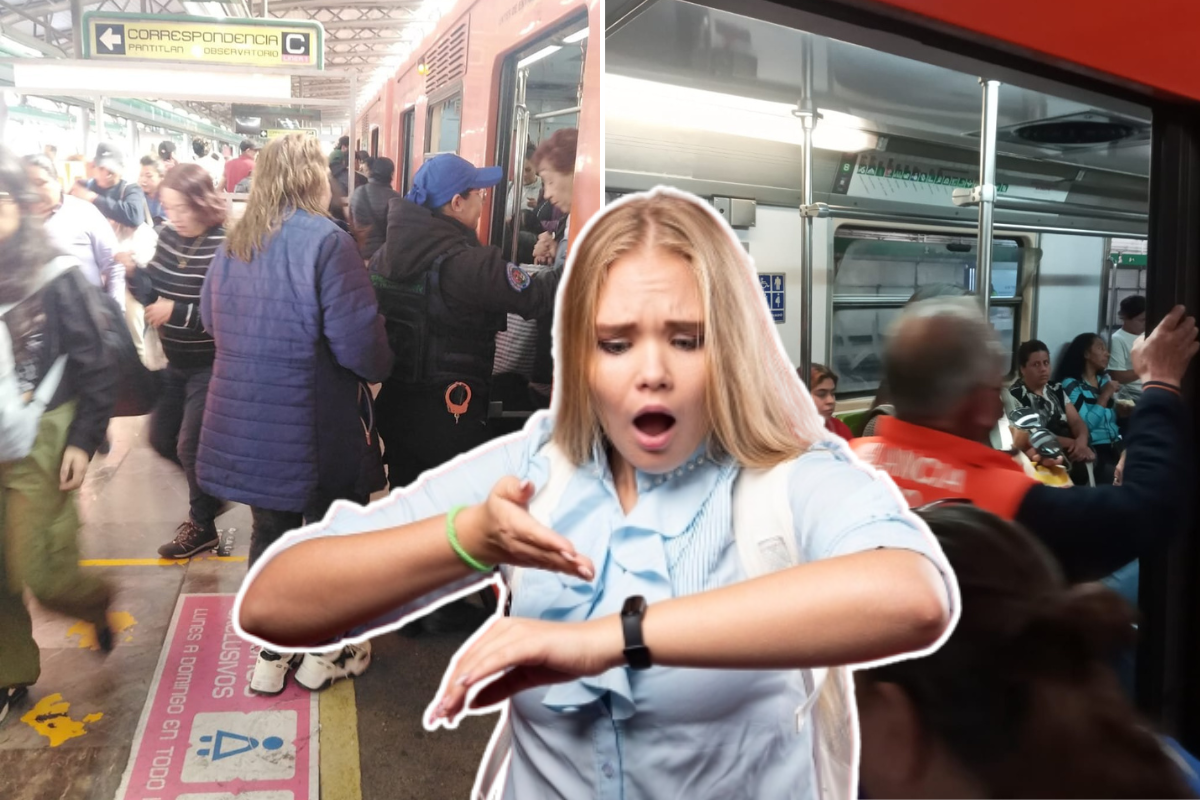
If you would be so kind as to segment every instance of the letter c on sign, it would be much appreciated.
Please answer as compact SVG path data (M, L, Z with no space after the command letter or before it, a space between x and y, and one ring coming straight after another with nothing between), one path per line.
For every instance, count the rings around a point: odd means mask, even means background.
M287 54L294 55L307 55L309 48L307 34L295 33L287 33L284 37L284 49Z

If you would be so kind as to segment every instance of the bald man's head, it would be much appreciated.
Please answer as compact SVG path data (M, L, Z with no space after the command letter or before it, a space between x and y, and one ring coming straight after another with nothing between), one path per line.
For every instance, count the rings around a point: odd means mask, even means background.
M897 417L905 421L947 431L977 441L986 436L1001 414L999 394L1007 367L1006 355L974 299L942 297L913 304L906 308L892 330L885 352L886 375Z

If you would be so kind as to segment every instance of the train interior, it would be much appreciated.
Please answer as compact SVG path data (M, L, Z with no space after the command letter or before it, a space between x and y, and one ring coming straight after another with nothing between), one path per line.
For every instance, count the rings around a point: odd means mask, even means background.
M880 381L883 337L901 307L917 288L943 282L976 292L978 209L953 200L980 180L981 76L995 78L994 70L874 31L856 33L880 48L852 44L821 32L828 22L774 7L772 21L677 0L661 0L624 19L607 37L605 101L607 198L665 183L710 199L731 221L762 274L785 289L767 296L792 363L800 364L800 337L812 334L812 361L829 364L839 376L839 415L865 408ZM1149 108L1029 77L1004 75L1000 89L990 319L1014 352L1021 341L1035 337L1048 343L1053 358L1079 332L1119 327L1116 310L1122 297L1144 291L1151 119ZM829 207L813 224L812 331L801 328L802 127L794 113L807 90L820 116L814 132L812 199Z

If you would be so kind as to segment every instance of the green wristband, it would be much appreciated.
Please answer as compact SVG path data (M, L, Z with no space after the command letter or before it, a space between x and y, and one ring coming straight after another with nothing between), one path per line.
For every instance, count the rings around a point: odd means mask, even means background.
M459 541L455 526L456 515L466 506L454 506L447 515L446 522L446 534L451 547L461 560L473 569L482 572L491 572L493 568L480 562L467 553Z

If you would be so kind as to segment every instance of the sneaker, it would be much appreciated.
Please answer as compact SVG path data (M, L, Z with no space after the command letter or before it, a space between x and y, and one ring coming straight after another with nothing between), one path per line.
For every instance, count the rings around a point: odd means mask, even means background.
M339 679L359 676L366 670L370 662L371 650L369 641L362 644L345 646L340 653L323 655L311 653L305 655L296 672L295 681L310 691L319 691L326 688Z
M282 692L285 687L287 673L294 662L298 661L302 654L286 654L264 649L259 652L250 683L250 690L256 694L267 695L277 695Z
M2 723L8 715L10 711L27 693L27 687L23 686L18 686L5 689L0 689L0 723Z
M157 551L161 557L179 559L188 558L198 553L215 548L220 541L215 527L211 522L208 526L199 526L188 520L178 527L175 538L170 542L160 547Z

